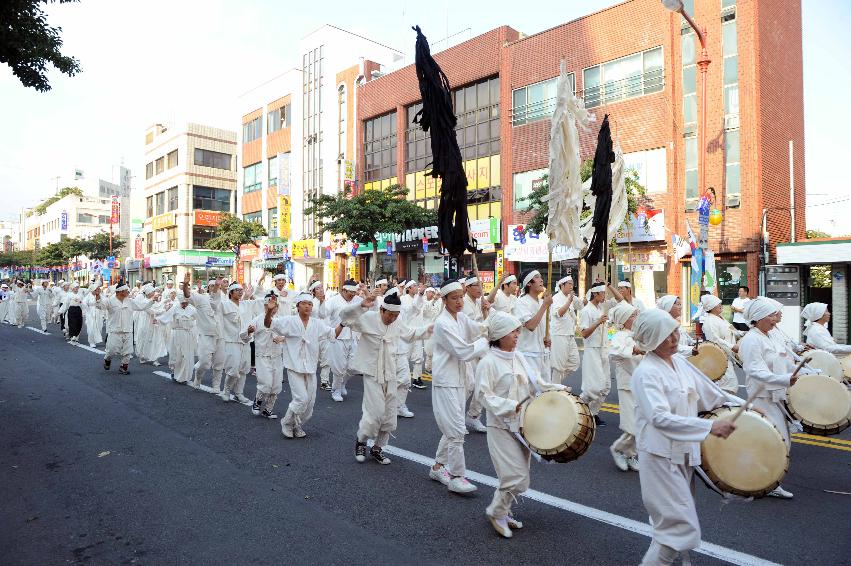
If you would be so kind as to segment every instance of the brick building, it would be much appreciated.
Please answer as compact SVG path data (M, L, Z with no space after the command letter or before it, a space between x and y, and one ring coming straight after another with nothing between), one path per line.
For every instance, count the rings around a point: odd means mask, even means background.
M646 233L627 232L618 244L618 276L632 278L638 295L649 301L669 291L687 297L688 258L674 262L670 237L686 234L686 220L698 231L695 209L698 199L699 74L695 62L700 51L696 36L680 16L667 11L657 0L630 0L528 37L509 27L498 28L434 55L451 83L459 122L458 136L470 182L471 219L498 225L499 237L490 245L496 252L479 257L481 270L498 272L502 263L508 272L542 264L540 240L518 237L514 228L528 220L524 200L547 171L550 119L555 103L555 82L562 58L578 92L597 116L597 123L581 137L583 159L592 157L602 116L609 113L613 136L623 150L627 167L636 170L649 195L648 207L657 212ZM796 235L802 238L805 228L802 47L800 2L769 0L698 0L685 2L686 8L706 30L710 63L707 80L707 187L712 187L725 221L709 230L709 246L715 253L721 295L727 300L741 281L756 289L762 263L761 240L763 213L773 243L790 237L789 141L793 141ZM409 124L420 98L412 65L361 86L358 120L360 124L358 177L366 188L400 180L412 190L409 198L428 207L434 207L436 190L421 173L430 160L429 140ZM439 266L433 247L426 253L397 245L396 266L401 278L432 274ZM390 166L375 166L375 146L394 153ZM575 259L556 263L556 271L575 270ZM386 121L393 126L386 135L376 128Z

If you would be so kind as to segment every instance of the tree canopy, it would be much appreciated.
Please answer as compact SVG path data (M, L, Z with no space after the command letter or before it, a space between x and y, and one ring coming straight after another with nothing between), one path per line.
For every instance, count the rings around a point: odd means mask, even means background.
M57 192L57 194L46 199L38 205L33 208L30 214L35 214L40 216L45 214L48 207L65 197L71 195L82 197L84 192L78 187L64 187Z
M109 234L106 232L98 232L89 238L83 241L84 254L91 258L104 258L110 256ZM117 255L116 252L126 244L125 240L114 234L112 240L112 247L113 255Z
M42 5L56 0L4 0L0 5L0 62L8 64L14 74L24 86L42 92L52 90L47 75L47 66L50 64L64 74L72 77L81 71L80 63L76 58L61 54L63 41L60 35L62 28L49 26ZM75 2L79 0L59 0L60 3Z
M13 251L9 252L0 253L0 267L26 267L35 265L33 258L33 253L28 251Z
M231 214L223 214L220 222L215 231L215 236L208 241L206 245L210 249L228 251L238 254L239 246L246 244L255 243L260 238L267 235L266 229L260 224L243 220Z

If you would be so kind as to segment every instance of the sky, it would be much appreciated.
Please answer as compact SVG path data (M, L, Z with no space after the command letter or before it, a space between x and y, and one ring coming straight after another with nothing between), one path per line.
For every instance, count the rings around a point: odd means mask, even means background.
M72 79L52 70L49 75L53 89L46 94L22 87L6 65L0 65L0 220L17 219L20 207L32 205L54 192L56 187L73 183L73 170L82 169L87 177L117 180L117 166L123 163L134 171L133 187L140 186L145 128L154 123L192 121L237 130L241 114L238 99L246 91L296 65L298 39L328 22L404 51L410 63L415 37L409 26L419 23L433 44L449 34L458 42L505 24L530 35L616 3L611 0L537 1L533 10L517 10L517 1L492 0L423 2L372 0L368 10L349 11L350 2L323 0L308 5L322 9L292 11L296 3L272 0L146 0L84 0L80 3L47 5L49 24L62 27L63 53L79 58L83 72ZM835 203L851 195L851 184L845 175L834 175L834 158L851 154L851 115L840 105L841 93L851 92L851 74L843 71L851 53L842 22L851 21L851 2L840 0L803 0L806 175L808 227L839 235L851 232L840 220L840 212L849 209L851 201Z

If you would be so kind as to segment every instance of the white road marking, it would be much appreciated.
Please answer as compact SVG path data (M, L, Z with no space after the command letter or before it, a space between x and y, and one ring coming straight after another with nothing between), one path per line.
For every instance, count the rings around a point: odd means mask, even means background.
M105 351L86 345L78 343L73 343L74 346L100 355L105 355Z
M26 328L37 333L44 335L49 335L49 333L37 328L27 326Z
M649 524L637 521L538 491L529 489L523 495L529 499L638 534L651 537L652 530ZM779 564L715 544L702 541L696 552L739 566L780 566ZM433 465L435 459L393 446L386 446L385 451L413 462L428 466ZM467 469L466 478L494 488L498 487L498 479Z
M170 373L163 371L153 371L152 373L154 374L162 377L169 381L173 380L172 379Z

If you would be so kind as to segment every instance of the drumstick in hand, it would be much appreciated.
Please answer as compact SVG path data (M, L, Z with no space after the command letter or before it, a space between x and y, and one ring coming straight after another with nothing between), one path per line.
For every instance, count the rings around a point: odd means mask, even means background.
M753 393L753 394L749 396L745 404L739 407L730 420L730 422L735 422L744 411L762 391L763 386L760 384ZM805 357L800 361L792 375L791 378L795 378L796 375L809 360L809 359Z

